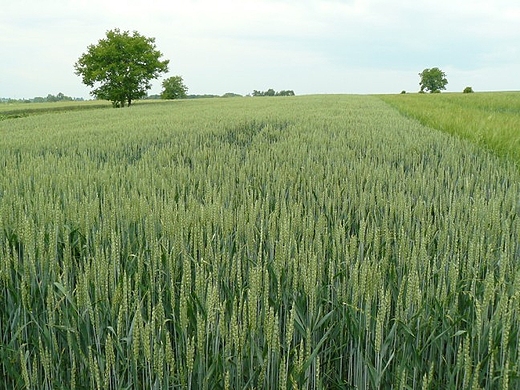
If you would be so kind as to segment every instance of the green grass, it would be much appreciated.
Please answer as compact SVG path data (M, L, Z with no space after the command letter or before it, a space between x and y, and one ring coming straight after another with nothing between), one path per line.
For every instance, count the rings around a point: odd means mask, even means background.
M520 167L520 92L496 92L492 93L482 93L464 94L458 93L426 94L383 95L379 97L398 109L403 113L418 120L423 124L470 140L499 154L514 159Z
M361 389L518 388L520 312L520 173L515 165L466 140L437 131L405 117L378 98L365 96L309 96L277 98L214 99L137 105L131 109L81 110L0 121L0 387L9 389L240 388L357 388Z

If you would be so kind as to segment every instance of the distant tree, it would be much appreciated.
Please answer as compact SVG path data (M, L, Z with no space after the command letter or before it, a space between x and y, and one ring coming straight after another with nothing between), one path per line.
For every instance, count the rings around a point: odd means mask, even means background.
M65 95L61 92L59 92L56 97L58 101L69 101L74 100L70 97Z
M242 97L242 95L230 92L223 94L222 96L223 98L238 97Z
M253 91L252 96L295 96L295 94L293 90L283 90L278 92L274 91L275 90L271 88L264 92L255 90Z
M466 87L463 91L463 93L474 93L473 89L471 88L473 87L468 87L470 86Z
M419 84L421 85L420 92L428 91L431 93L437 93L441 91L441 90L445 90L448 83L445 73L438 68L433 68L429 69L424 69L419 75L421 79Z
M401 94L406 94L406 92L407 91L403 90L402 89Z
M151 87L150 81L159 77L160 74L168 71L169 60L160 60L162 53L156 49L155 38L147 38L135 31L131 34L127 31L122 32L118 29L107 31L105 39L99 40L98 44L88 46L87 52L82 55L74 65L76 74L82 78L83 83L94 88L90 93L97 98L112 101L114 107L124 107L126 101L129 107L133 100L143 98Z
M73 99L74 98L65 95L61 92L59 92L56 96L49 93L45 99L46 102L51 102L68 101L72 101ZM33 99L34 100L37 98Z
M162 84L163 88L163 92L161 94L161 99L183 99L187 97L187 93L188 89L184 84L183 80L181 76L173 76L164 80Z
M53 94L48 94L46 98L46 101L49 102L56 102L58 101L56 96L52 95Z

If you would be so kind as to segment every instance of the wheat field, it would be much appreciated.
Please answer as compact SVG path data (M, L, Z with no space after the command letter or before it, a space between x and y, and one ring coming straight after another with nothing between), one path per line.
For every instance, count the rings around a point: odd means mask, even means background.
M520 172L512 161L497 156L473 143L427 127L405 116L375 96L330 95L275 98L213 99L137 105L127 110L102 109L52 113L0 121L0 387L8 389L126 389L130 388L245 389L511 389L520 387L520 217Z

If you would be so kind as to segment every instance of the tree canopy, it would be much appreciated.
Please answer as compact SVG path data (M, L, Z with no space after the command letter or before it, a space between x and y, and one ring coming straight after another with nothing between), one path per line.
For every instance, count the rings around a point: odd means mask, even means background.
M446 75L443 71L436 67L429 69L424 69L419 75L421 79L419 83L421 87L420 92L428 91L431 93L437 93L441 91L446 89L448 82Z
M173 76L164 80L162 84L163 88L163 91L161 95L161 99L183 99L187 97L187 93L188 89L184 84L183 80L181 76Z
M78 60L74 65L76 75L81 76L84 84L93 88L91 94L97 98L111 101L115 107L124 107L126 101L129 107L133 100L143 98L151 87L151 80L158 78L160 74L168 71L169 60L160 60L162 53L156 49L155 38L144 37L136 31L131 34L127 31L122 32L118 29L107 31L106 38L99 40L97 45L89 45L86 52Z

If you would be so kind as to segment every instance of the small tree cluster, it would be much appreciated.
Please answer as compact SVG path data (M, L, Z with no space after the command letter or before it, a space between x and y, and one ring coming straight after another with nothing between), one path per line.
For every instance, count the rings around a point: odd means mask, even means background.
M175 76L165 79L162 84L163 90L160 97L163 99L183 99L187 98L187 93L188 89L186 85L185 85L181 76Z
M474 89L473 91L472 87L469 86L467 87L463 90L463 93L474 93Z
M252 96L295 96L295 94L293 90L284 90L277 92L274 91L274 89L267 89L269 90L263 92L261 91L254 90L252 94Z
M52 102L67 101L71 101L74 99L71 97L67 96L60 92L56 95L48 94L46 98L45 99L46 102Z

